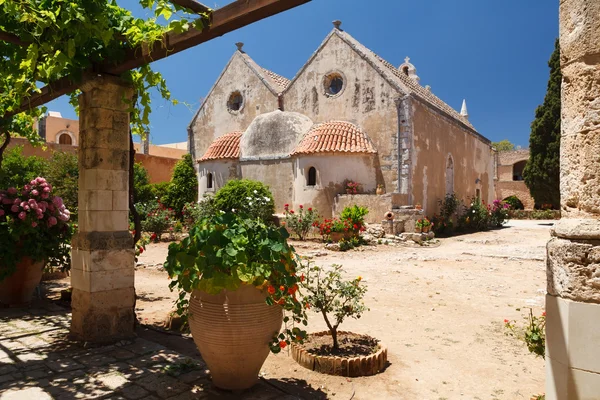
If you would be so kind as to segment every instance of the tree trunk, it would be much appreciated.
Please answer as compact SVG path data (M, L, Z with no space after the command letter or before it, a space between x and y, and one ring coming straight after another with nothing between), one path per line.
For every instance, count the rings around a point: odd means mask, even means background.
M337 334L337 328L333 328L330 330L333 341L333 349L334 351L338 351L339 350L339 346Z

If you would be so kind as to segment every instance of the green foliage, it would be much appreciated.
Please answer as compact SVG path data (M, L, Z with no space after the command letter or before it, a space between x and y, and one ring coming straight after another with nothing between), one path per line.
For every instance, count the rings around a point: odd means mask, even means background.
M136 203L145 203L155 199L149 181L149 175L142 163L134 163L134 169L133 173L134 181L134 198Z
M300 280L296 273L297 265L293 248L287 244L288 232L283 228L276 228L255 218L250 219L233 213L218 214L201 221L190 230L189 236L179 243L171 243L164 267L172 281L170 285L171 290L176 287L180 290L179 312L183 313L187 307L186 294L198 289L214 295L224 290L235 290L243 284L252 285L268 293L267 304L272 305L276 304L292 313L292 322L307 324L306 315L301 303L296 298ZM307 334L296 327L290 328L286 327L291 318L285 316L286 330L274 338L270 346L273 352L278 352L293 341L301 342Z
M298 211L290 210L288 204L285 204L284 212L285 218L285 225L289 230L297 235L300 240L304 240L312 228L316 225L319 218L318 213L311 208L305 209L303 205L299 205Z
M525 342L529 351L534 354L543 358L545 358L545 335L546 313L544 312L538 317L533 315L531 307L529 310L529 315L527 319L527 325L521 328L517 326L516 321L510 321L505 319L504 323L509 335L513 336Z
M531 217L532 219L541 220L552 219L556 219L557 215L557 213L552 210L535 210L531 212Z
M261 182L247 179L229 180L215 195L215 206L220 210L226 212L240 212L249 216L259 218L265 222L270 223L275 212L273 197L268 187Z
M141 231L155 234L159 241L163 233L173 226L175 215L174 211L155 200L153 200L147 203L137 203L136 206L141 218Z
M515 150L515 145L508 140L506 139L505 139L498 142L492 142L492 146L499 152L511 151Z
M562 76L560 68L560 55L559 40L555 41L555 49L548 63L550 70L550 77L548 83L546 95L543 104L536 109L535 118L531 125L530 142L530 157L523 171L524 180L537 204L550 203L557 209L560 204L559 174L560 164L561 109L561 88Z
M450 234L454 229L454 223L453 219L458 217L457 213L458 213L461 203L456 194L452 193L453 194L446 194L445 198L438 200L440 211L439 215L435 213L430 222L433 224L432 228L436 235Z
M141 6L152 11L153 16L147 19L135 18L131 13L111 0L29 1L11 0L0 0L2 11L0 15L0 28L20 38L26 46L4 42L0 46L0 77L0 116L13 112L33 94L39 92L38 84L48 84L62 77L71 76L75 79L81 78L83 71L92 70L94 66L123 59L129 48L141 46L143 42L150 47L168 31L180 32L190 29L201 29L207 24L209 15L203 12L194 22L184 8L170 4L167 0L140 0ZM138 69L126 72L122 77L132 83L136 96L131 108L132 133L143 134L148 131L149 115L151 109L150 90L156 88L164 99L170 100L170 94L161 75L147 65ZM33 118L40 115L41 109L31 109L27 113L3 119L0 131L7 131L24 136L33 141L39 140L32 128ZM75 105L78 91L74 91L71 95L71 103Z
M182 212L183 216L183 221L186 227L189 229L203 219L211 217L219 212L215 205L214 198L212 195L206 195L198 202L191 202L185 205Z
M70 265L70 250L69 245L73 232L73 228L68 222L70 214L59 197L55 197L52 193L52 186L43 178L39 177L22 185L23 189L19 191L14 187L9 187L4 190L0 190L0 252L2 256L0 264L0 281L13 273L18 262L24 257L29 257L35 261L44 261L46 265L68 269Z
M500 227L506 223L509 217L509 212L510 206L508 203L498 200L494 200L491 206L488 206L489 224L494 227Z
M317 266L311 266L309 262L303 269L305 279L300 286L307 291L303 300L316 311L322 314L332 337L334 351L339 349L337 337L337 330L340 324L347 318L360 318L363 313L369 309L365 307L363 299L367 291L366 285L360 283L362 279L360 276L352 280L344 280L342 275L344 271L341 265L334 265L327 270Z
M158 200L162 202L165 197L167 193L169 188L170 182L157 182L159 183L154 183L149 185L153 199Z
M48 162L42 158L35 156L27 157L23 155L23 146L17 146L6 151L1 165L0 176L0 188L6 188L13 187L20 189L27 183L39 176L45 176L48 168Z
M459 228L466 230L483 231L489 229L490 219L489 210L482 202L480 198L474 197L471 201L470 205L459 219Z
M524 206L520 199L517 196L513 195L508 197L503 200L505 203L509 204L512 210L523 210Z
M78 205L78 182L79 172L77 155L66 152L54 152L52 156L48 161L47 172L45 176L49 183L53 185L53 191L55 195L61 197L65 205L71 212L71 220L76 220Z
M345 238L340 240L338 243L340 250L340 251L344 252L355 248L360 246L364 244L362 237L358 236L352 236L349 238Z
M196 172L194 168L192 158L190 154L185 154L182 160L178 161L175 166L172 178L166 193L161 199L164 204L174 210L178 216L181 216L182 210L186 203L189 203L197 200L198 188L198 184Z
M364 217L369 213L368 208L355 205L351 206L353 207L345 207L342 211L340 215L340 220L350 220L353 226L355 231L358 231L364 224Z
M416 220L415 223L415 228L422 230L424 228L430 227L432 223L427 217L426 217Z

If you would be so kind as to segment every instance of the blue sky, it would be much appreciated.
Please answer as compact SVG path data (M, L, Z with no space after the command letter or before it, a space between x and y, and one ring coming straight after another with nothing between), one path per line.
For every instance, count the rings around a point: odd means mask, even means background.
M238 41L245 42L244 50L260 65L292 79L332 28L331 20L342 20L342 28L376 53L395 65L401 65L405 56L410 56L423 85L431 85L433 93L459 111L462 99L466 98L471 121L478 131L493 141L507 139L526 148L535 109L543 100L549 73L547 62L553 50L555 39L558 35L558 5L556 1L542 0L506 0L501 2L486 0L382 0L366 2L355 0L314 0L307 4L259 22L153 64L154 68L162 72L175 98L190 105L171 106L155 94L151 119L151 142L161 144L187 140L186 128L199 105L201 98L206 95L231 56ZM49 110L60 111L65 117L76 118L66 98L60 98L48 104ZM120 0L119 4L140 15L137 0ZM211 7L223 6L232 0L204 1Z

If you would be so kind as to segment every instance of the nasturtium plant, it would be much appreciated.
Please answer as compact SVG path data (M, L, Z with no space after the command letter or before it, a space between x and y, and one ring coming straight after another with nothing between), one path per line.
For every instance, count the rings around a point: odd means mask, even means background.
M301 280L296 274L297 266L297 257L293 248L287 242L288 234L285 228L279 228L265 224L262 220L233 213L219 213L201 221L190 230L189 236L179 243L172 243L169 247L168 256L164 266L172 281L170 285L171 290L178 288L180 292L178 307L180 314L184 314L187 305L186 294L197 289L214 295L224 290L234 291L244 284L254 286L267 294L266 303L272 306L280 306L287 312L284 321L286 325L285 329L275 337L270 345L271 350L276 353L292 342L302 342L307 334L294 324L307 324L305 310L299 299L298 287Z

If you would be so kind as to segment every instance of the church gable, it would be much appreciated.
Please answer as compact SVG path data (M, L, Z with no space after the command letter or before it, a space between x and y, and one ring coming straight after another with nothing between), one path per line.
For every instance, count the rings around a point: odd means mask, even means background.
M255 117L263 113L270 112L278 109L278 88L271 77L246 54L239 49L234 54L203 102L190 124L189 129L192 152L195 159L201 157L215 139L230 132L243 131L247 128Z

